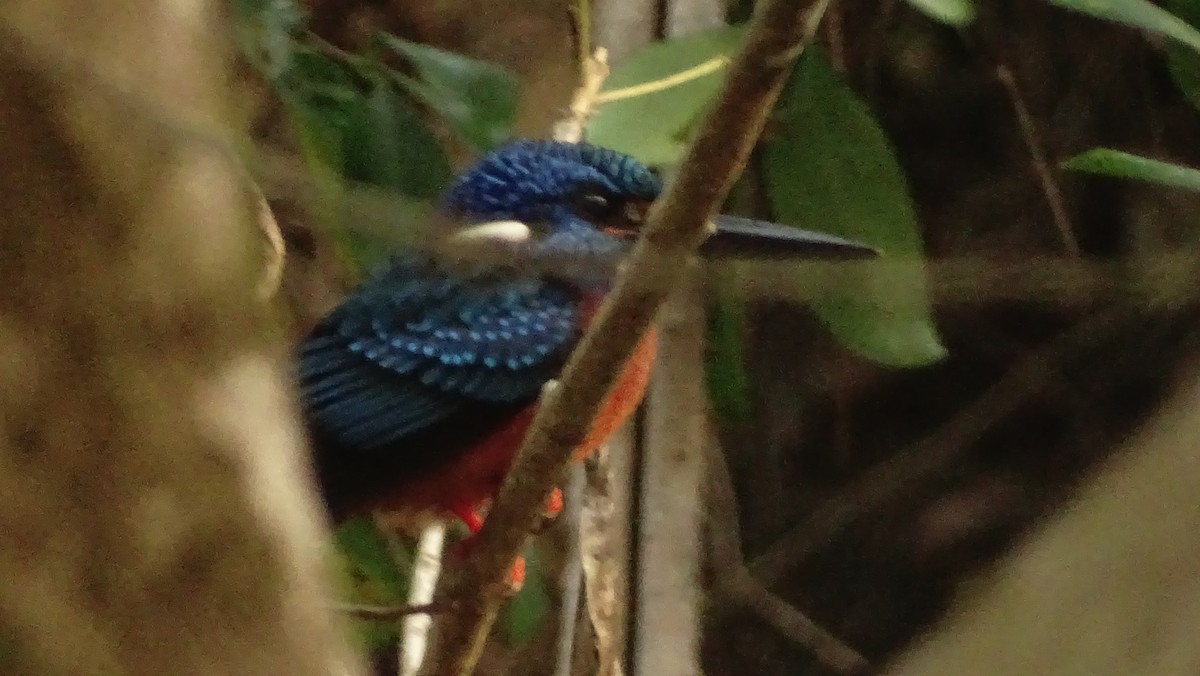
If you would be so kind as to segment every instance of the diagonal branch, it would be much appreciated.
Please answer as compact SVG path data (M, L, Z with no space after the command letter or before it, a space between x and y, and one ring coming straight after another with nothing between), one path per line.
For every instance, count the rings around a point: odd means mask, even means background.
M731 604L749 611L786 638L812 651L820 662L840 674L865 674L871 666L860 653L772 592L752 575L743 557L736 498L724 453L711 432L706 448L709 473L708 491L709 505L707 526L714 576L713 593Z
M792 0L767 0L761 3L750 25L745 44L731 65L722 91L686 155L675 181L653 207L644 233L598 315L564 369L561 386L546 393L520 453L481 532L474 556L465 565L459 583L447 591L460 605L445 626L443 640L447 649L438 667L441 674L467 674L473 671L501 601L506 572L526 539L555 481L560 478L574 448L581 442L616 374L612 365L621 363L632 351L668 292L680 283L687 266L680 264L692 257L706 234L705 227L743 168L794 63L812 37L828 0L803 5Z

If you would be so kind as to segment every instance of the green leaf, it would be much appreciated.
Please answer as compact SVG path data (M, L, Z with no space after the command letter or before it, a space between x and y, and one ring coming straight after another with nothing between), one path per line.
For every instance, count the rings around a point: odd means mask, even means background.
M386 539L369 518L357 518L346 522L335 531L335 542L342 564L343 593L353 602L371 605L392 606L405 604L407 592L405 580L410 576L410 571L399 566ZM376 652L394 645L397 638L396 623L360 619L352 622L368 652Z
M508 602L503 612L503 625L507 642L511 646L519 646L529 641L544 621L551 608L546 577L541 562L534 549L530 548L526 555L526 578L520 591Z
M399 91L384 67L363 58L337 59L308 48L297 50L293 66L280 83L281 94L304 159L318 192L316 203L321 206L320 221L337 240L340 251L361 271L394 249L395 242L376 226L362 228L361 217L347 212L348 199L356 197L347 192L347 183L355 183L359 192L366 188L380 188L394 196L427 201L439 195L453 173L441 145L410 102ZM404 220L385 225L394 228L403 227Z
M304 17L303 12L290 0L234 0L232 4L236 41L250 63L269 80L275 81L290 67L292 55L296 47L293 36L300 26Z
M1048 0L1051 4L1127 25L1174 39L1200 53L1200 32L1178 17L1146 0Z
M716 29L650 45L624 61L615 68L605 84L605 92L611 92L633 86L656 82L696 69L700 75L650 93L602 103L587 128L588 141L632 155L650 165L665 165L675 163L686 148L694 122L699 119L716 95L726 68L726 60L739 44L744 32L741 26L725 26Z
M370 92L362 101L361 120L346 129L345 139L346 161L344 166L346 178L397 191L409 197L432 199L439 195L452 177L452 170L440 144L413 107L402 98L388 79L378 78Z
M342 170L346 179L360 183L359 188L374 186L408 197L423 200L433 200L441 193L452 177L452 170L442 148L419 114L396 90L389 78L377 77L371 92L364 98L361 123L347 128L342 146L346 157ZM359 270L368 269L394 251L396 243L389 237L372 236L371 228L362 228L357 220L337 229L340 249L351 258ZM390 229L406 227L412 220L398 219L389 225Z
M908 4L918 11L937 21L954 26L964 26L970 24L975 16L975 8L973 0L907 0Z
M813 303L816 313L845 345L869 358L889 365L916 366L934 362L946 355L932 322L930 304L925 287L919 228L902 173L889 143L869 111L815 49L803 55L781 98L776 117L778 129L763 145L768 190L777 217L785 223L829 232L869 242L883 251L890 264L902 267L901 276L885 279L868 273L855 288L831 288Z
M405 58L412 66L419 78L415 80L393 72L396 82L442 116L463 139L477 149L486 150L509 138L518 103L519 83L515 75L500 66L409 41L387 33L380 33L379 38L383 45Z
M1177 42L1172 41L1165 45L1165 50L1169 69L1176 85L1193 107L1200 108L1200 55ZM1166 8L1193 27L1200 23L1200 3L1196 0L1170 0Z
M402 601L407 591L405 581L407 571L401 572L393 556L387 540L370 518L355 518L344 523L335 532L335 544L355 574L368 582L381 597L377 600L383 602Z
M365 123L365 108L354 77L344 65L314 50L304 48L296 50L291 67L277 84L305 160L311 170L317 170L320 164L340 174L344 172L345 155L343 139L348 128Z
M1146 181L1183 189L1200 192L1200 170L1107 148L1095 148L1063 162L1061 166L1065 169L1115 177Z

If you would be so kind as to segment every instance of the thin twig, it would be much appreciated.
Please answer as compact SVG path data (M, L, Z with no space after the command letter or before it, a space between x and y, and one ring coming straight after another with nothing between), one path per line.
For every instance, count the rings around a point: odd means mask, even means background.
M726 67L730 62L730 58L723 55L718 55L689 68L662 78L603 92L597 97L598 103L602 104L645 95L665 90L716 72Z
M340 604L334 607L334 611L354 617L378 621L394 621L412 615L422 614L432 615L444 612L450 607L442 604L428 603L420 605L382 606L355 604Z
M253 188L258 206L258 224L264 239L263 253L264 267L255 291L257 296L263 300L268 300L274 296L281 284L285 260L285 244L278 224L267 201L255 185Z
M630 642L634 674L697 674L702 670L699 663L702 626L700 609L701 548L703 524L704 458L708 413L704 373L705 304L699 271L694 269L663 306L656 322L659 351L647 397L641 470L632 490L638 491L633 526L637 533L630 582L633 609Z
M679 283L688 266L680 264L693 255L708 231L706 226L744 166L800 51L813 37L806 7L792 0L766 0L760 4L747 32L745 45L732 64L720 94L682 162L679 174L651 209L648 222L613 289L563 371L561 386L545 397L480 535L474 554L465 564L459 583L445 593L462 604L443 627L445 651L437 673L452 676L472 673L498 611L508 570L537 519L554 484L583 438L617 375L611 365L622 363L640 340L663 299ZM823 11L825 2L814 4Z
M572 98L568 116L555 125L553 136L556 140L576 143L582 140L587 122L594 113L600 91L609 72L606 50L602 47L597 47L592 56L584 60L582 67L582 80Z
M576 0L571 5L568 12L577 54L577 65L579 69L579 77L581 82L587 80L587 63L592 53L591 17L590 0Z
M575 652L576 627L580 614L580 603L583 593L583 567L581 545L581 529L582 507L586 478L583 463L577 463L570 468L567 489L564 493L564 510L558 517L566 530L565 537L568 543L564 555L565 561L560 578L561 600L559 630L555 674L559 676L570 676L572 672L572 662Z
M1078 356L1084 347L1098 343L1113 332L1131 312L1130 305L1117 304L1084 319L1025 358L952 420L926 439L898 452L889 460L872 469L838 496L816 510L801 524L751 563L751 572L760 583L771 586L801 560L859 516L873 511L922 485L969 449L972 442L996 423L1027 402L1028 396L1053 380L1066 358Z
M1070 255L1076 257L1081 256L1081 249L1075 234L1061 190L1046 157L1038 136L1036 126L1021 93L1012 71L1006 65L1000 64L995 69L997 78L1005 90L1012 106L1023 139L1029 153L1032 166L1037 176L1057 229L1064 249Z
M712 433L706 445L709 472L708 511L707 529L714 572L714 591L727 603L750 611L785 637L810 650L823 664L841 673L861 673L869 667L867 660L857 651L769 590L752 576L743 558L736 498L725 457Z
M581 536L583 525L583 502L586 480L583 465L572 468L565 512L562 516L569 520L570 544L566 564L562 573L562 597L556 665L556 673L562 676L569 676L572 672L579 609L585 572ZM600 48L592 49L590 3L586 0L576 0L572 13L578 59L579 83L572 98L568 117L555 125L554 136L557 141L582 142L585 128L598 105L598 97L609 72L606 49Z
M630 465L634 440L633 424L626 424L585 468L587 480L580 531L581 539L580 546L586 584L586 603L588 616L594 631L599 676L622 676L626 628L625 617L628 602L626 569L628 546ZM618 448L625 449L627 453L613 453Z
M656 321L658 352L647 394L641 448L631 482L631 545L629 549L628 651L632 674L700 674L700 649L703 630L701 585L705 466L704 448L708 426L708 402L704 386L705 302L702 269L692 264L684 279L663 304ZM722 24L723 4L720 0L666 0L664 34L673 38ZM728 57L711 61L714 71L729 64Z

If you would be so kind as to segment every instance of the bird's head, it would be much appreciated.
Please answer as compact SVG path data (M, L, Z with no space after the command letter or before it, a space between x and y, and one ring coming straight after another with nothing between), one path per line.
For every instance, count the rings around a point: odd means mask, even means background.
M531 254L534 259L552 262L608 263L627 251L640 229L649 207L663 189L660 178L636 158L598 146L549 141L519 140L488 153L455 181L444 197L443 207L471 225L456 235L461 238L504 242ZM715 255L779 255L828 258L857 258L877 255L872 247L835 237L776 224L720 215L714 221L715 229L700 251Z

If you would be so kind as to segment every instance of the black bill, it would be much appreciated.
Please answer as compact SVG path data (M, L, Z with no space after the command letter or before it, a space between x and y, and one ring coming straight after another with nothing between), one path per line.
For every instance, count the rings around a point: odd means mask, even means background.
M700 254L707 258L753 257L758 258L796 258L838 260L871 258L879 255L879 251L872 246L830 235L769 222L725 215L714 217L715 232L700 246Z

